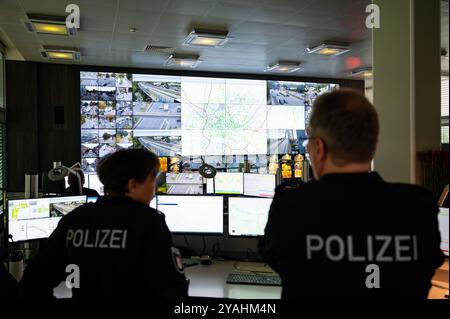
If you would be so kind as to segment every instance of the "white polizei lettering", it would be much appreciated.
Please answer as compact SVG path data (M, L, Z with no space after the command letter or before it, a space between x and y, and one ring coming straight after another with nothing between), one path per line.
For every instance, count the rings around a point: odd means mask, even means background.
M373 240L372 236L367 236L367 257L369 262L373 261Z
M107 240L110 233L110 230L106 229L105 229L101 230L101 231L103 235L103 236L100 242L99 247L100 248L109 248L107 244L105 244L106 239Z
M354 256L353 239L353 237L351 236L347 236L348 254L349 261L354 262L358 262L365 261L365 257L363 256Z
M326 254L328 258L332 261L338 261L342 260L345 255L345 244L343 240L339 236L333 235L329 237L328 237L326 241L325 248ZM338 243L339 253L336 255L332 255L331 250L331 245L333 241L337 242Z
M120 234L122 234L122 230L112 230L111 234L109 247L115 249L119 249L120 247L120 245L115 243L116 241L120 241L121 239Z
M98 229L96 232L95 244L94 245L97 249L99 241L99 236L100 232Z
M83 231L79 229L75 231L73 239L73 246L76 247L80 247L82 245L83 241ZM78 241L77 239L77 235L79 235L78 237Z
M123 233L122 244L122 248L124 249L126 248L126 244L127 230L124 230Z
M83 247L86 248L92 248L94 247L93 244L88 244L89 234L89 230L86 230L85 233L85 235Z
M417 238L415 234L413 237L412 235L413 239L413 252L414 260L417 261L418 259L418 253Z
M393 261L393 257L391 256L384 256L385 253L389 245L392 240L392 237L390 236L380 236L382 235L374 237L377 240L384 241L384 243L380 249L376 257L376 261L381 262L391 262Z
M401 262L408 262L412 260L411 256L402 256L402 252L406 252L410 251L411 246L407 245L402 246L401 241L407 241L411 240L411 237L406 235L402 235L404 236L395 236L395 257L396 261Z
M320 236L316 235L307 235L306 238L306 245L307 255L307 259L310 260L312 259L312 252L315 251L319 251L323 248L324 244L323 240ZM317 245L313 246L312 243L313 240L316 241Z
M71 229L70 228L67 232L66 237L66 247L68 247L69 243L73 238L74 234L74 231Z

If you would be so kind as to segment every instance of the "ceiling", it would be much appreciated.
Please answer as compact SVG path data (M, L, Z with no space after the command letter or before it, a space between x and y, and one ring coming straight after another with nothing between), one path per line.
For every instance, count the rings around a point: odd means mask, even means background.
M348 71L357 66L370 66L372 62L371 33L365 26L365 7L371 0L182 0L35 0L0 0L0 27L24 58L30 61L44 61L39 54L42 45L76 46L82 50L82 61L78 64L147 68L163 68L168 54L142 51L148 45L174 47L177 53L197 53L203 61L196 70L262 74L266 66L280 60L297 60L303 63L302 69L292 75L338 78L351 78ZM26 31L23 22L27 13L36 13L66 16L65 8L68 3L78 3L81 13L81 26L76 37L66 37L47 35L37 35ZM194 26L207 28L228 30L232 38L223 48L203 48L182 46L182 41ZM312 56L304 53L307 47L319 44L324 40L343 40L351 43L351 52L337 57ZM447 1L447 32L446 41L448 49L448 5ZM129 32L130 26L138 30L133 33Z

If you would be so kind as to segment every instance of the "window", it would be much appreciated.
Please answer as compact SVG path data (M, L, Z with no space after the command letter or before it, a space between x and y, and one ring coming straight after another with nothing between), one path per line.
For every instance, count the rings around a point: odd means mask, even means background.
M449 77L447 76L442 76L441 79L441 143L444 144L448 144L449 142Z

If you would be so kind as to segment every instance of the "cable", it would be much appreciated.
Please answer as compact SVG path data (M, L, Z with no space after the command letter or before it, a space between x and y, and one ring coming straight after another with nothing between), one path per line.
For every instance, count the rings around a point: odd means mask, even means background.
M201 256L204 256L206 252L206 240L205 236L202 236L203 246Z

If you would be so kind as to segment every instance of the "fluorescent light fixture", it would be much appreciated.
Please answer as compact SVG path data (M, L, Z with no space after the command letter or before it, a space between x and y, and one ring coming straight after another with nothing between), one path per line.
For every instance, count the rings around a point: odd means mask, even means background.
M30 32L41 34L61 35L66 36L72 36L76 35L76 28L67 28L65 20L65 17L53 16L33 14L27 14L28 20L24 21L26 29Z
M202 61L203 60L200 60L198 55L189 55L173 54L171 55L170 55L166 62L167 67L168 66L172 66L187 67L194 68L198 66Z
M81 54L78 48L64 47L44 46L42 51L41 52L41 56L46 59L57 60L76 61L80 61L81 59Z
M194 29L185 39L183 42L183 45L201 46L214 47L218 47L224 45L229 39L228 35L228 31L209 30L203 29Z
M357 68L351 71L351 75L354 76L363 75L361 76L367 77L371 77L373 76L373 72L372 67L359 67L361 68Z
M311 54L315 54L329 56L337 56L345 53L350 51L350 47L349 43L332 41L324 41L324 43L318 46L311 48L307 48L307 53Z
M300 68L301 62L295 61L277 61L279 62L273 65L267 66L266 71L273 72L287 73L291 73L299 70Z

